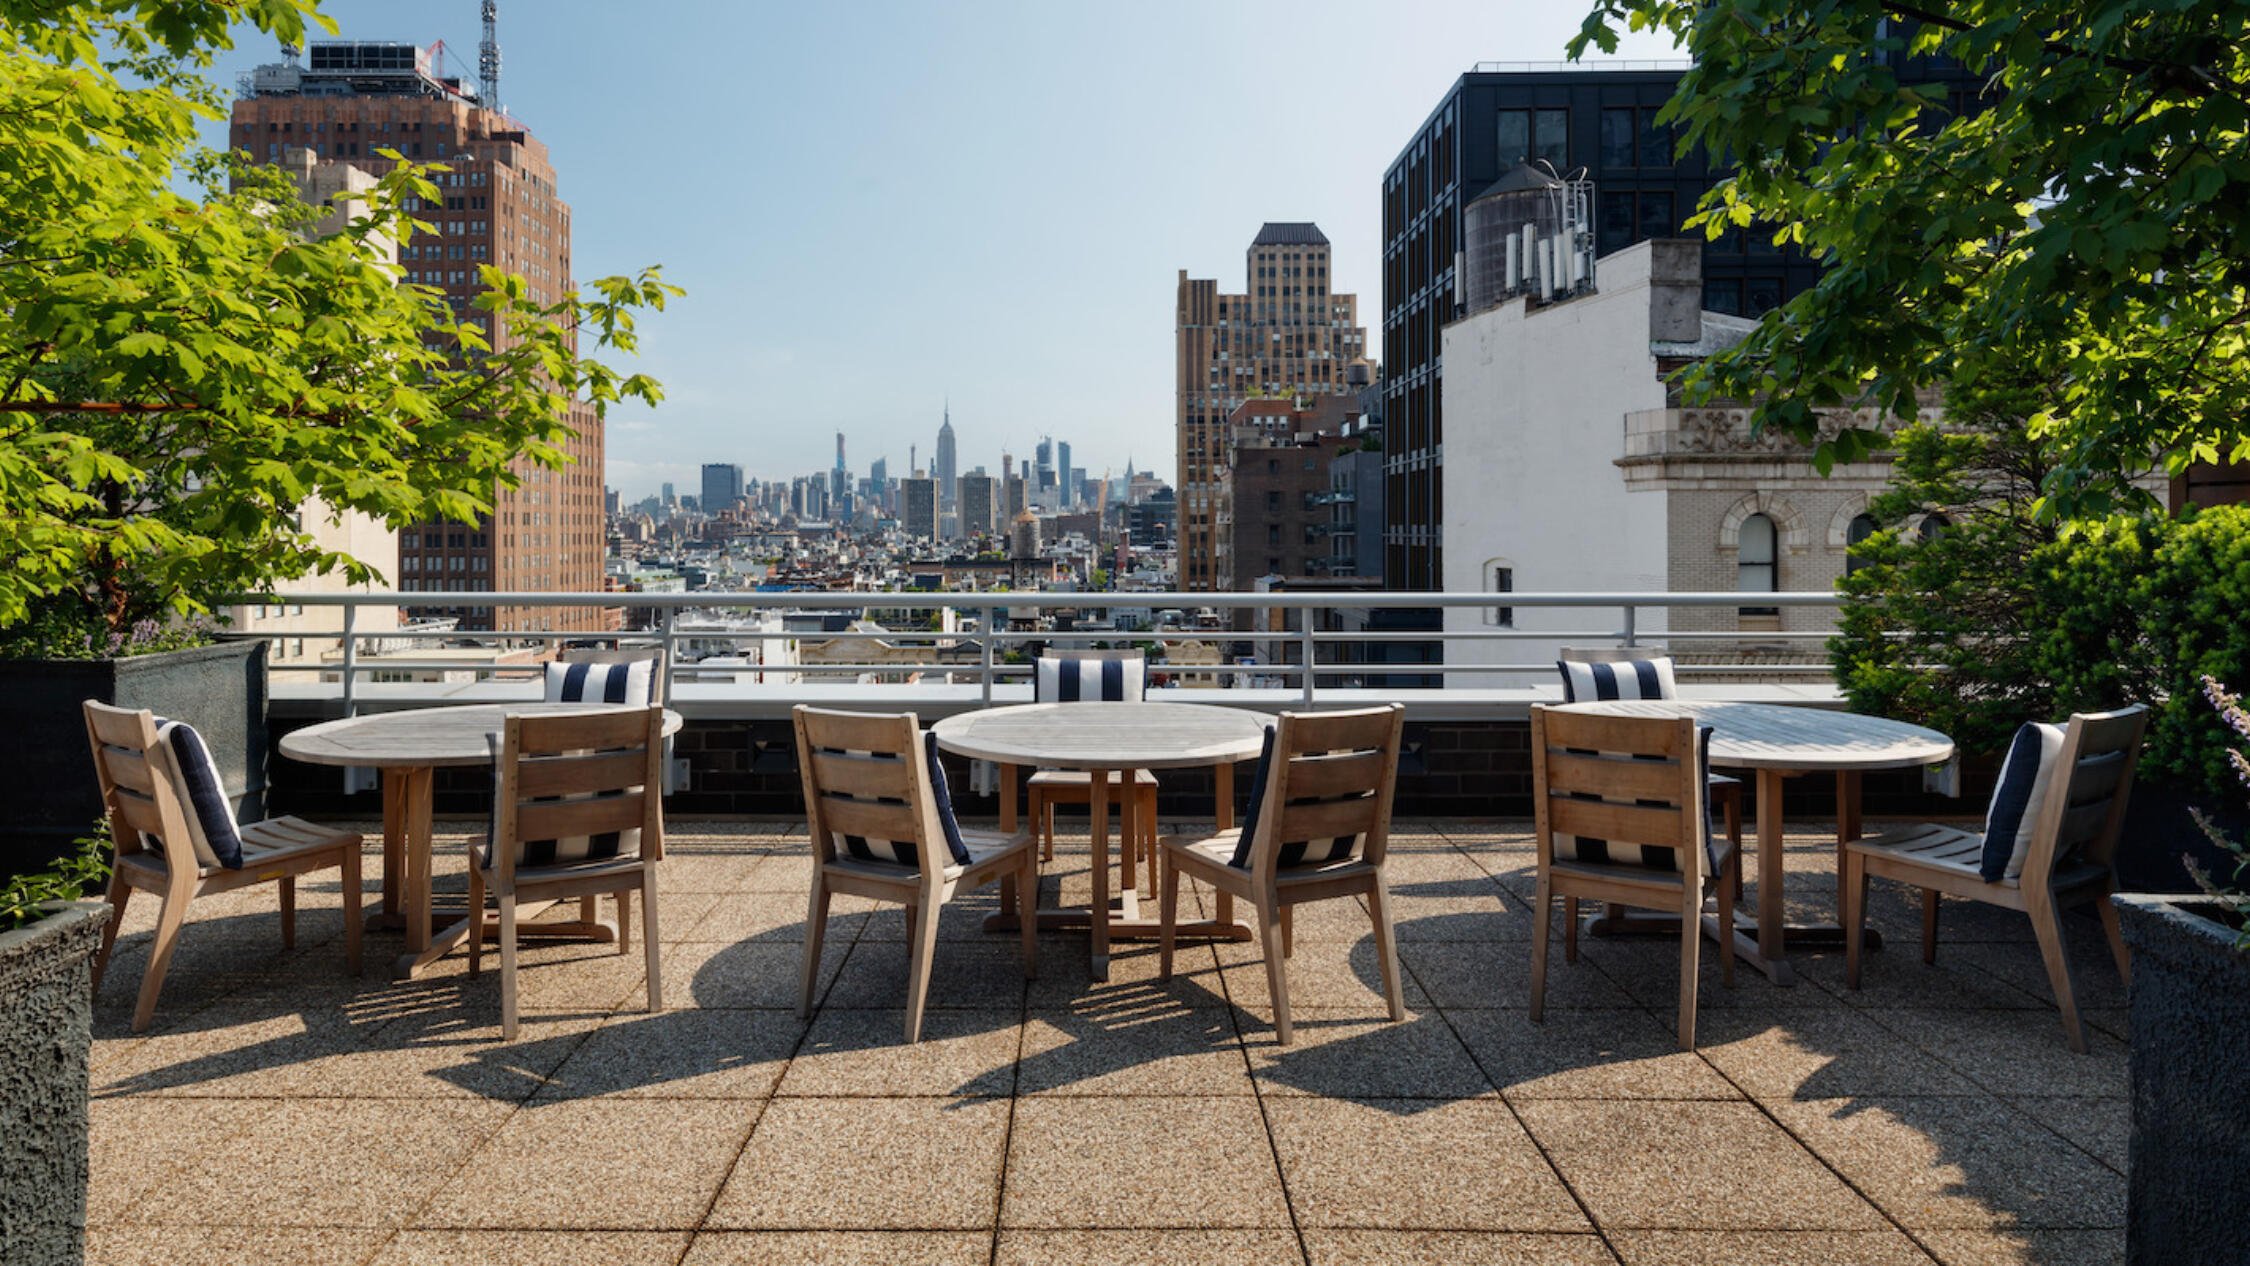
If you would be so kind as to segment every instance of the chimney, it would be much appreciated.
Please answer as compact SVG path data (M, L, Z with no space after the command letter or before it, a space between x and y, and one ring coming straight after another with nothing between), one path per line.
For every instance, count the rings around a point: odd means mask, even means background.
M1701 338L1702 240L1693 238L1660 238L1650 240L1650 320L1649 336L1652 342L1696 343Z

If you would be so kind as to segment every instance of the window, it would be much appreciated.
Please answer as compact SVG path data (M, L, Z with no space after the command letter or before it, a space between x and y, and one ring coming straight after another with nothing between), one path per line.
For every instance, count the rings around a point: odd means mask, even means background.
M1277 490L1268 490L1265 495L1266 510L1270 513L1279 513L1282 509L1282 493Z
M1267 544L1271 547L1279 547L1281 543L1281 530L1278 524L1268 524L1267 529Z
M1488 591L1494 593L1512 593L1514 589L1513 567L1505 562L1487 563ZM1492 609L1489 623L1507 627L1513 627L1513 608L1509 606L1500 606Z
M1535 112L1534 123L1533 154L1539 159L1548 163L1558 172L1567 167L1568 111L1563 109L1542 109Z
M1924 518L1919 526L1918 535L1921 540L1926 541L1935 539L1945 534L1951 528L1950 519L1942 513L1931 513Z
M1680 230L1680 224L1674 213L1674 198L1670 192L1645 192L1640 195L1636 240L1677 236Z
M1530 112L1525 110L1501 110L1497 116L1497 154L1501 168L1505 170L1527 160L1531 155L1530 132Z
M1846 536L1847 551L1845 570L1847 576L1863 566L1863 562L1850 552L1867 539L1876 529L1876 522L1871 515L1863 512L1854 516L1847 525Z
M1646 168L1667 168L1673 164L1673 137L1670 125L1657 122L1659 108L1650 107L1640 110L1641 127L1639 138L1639 166Z
M1738 591L1745 594L1769 594L1775 592L1777 576L1776 557L1777 536L1774 521L1763 513L1750 515L1740 526L1738 537ZM1753 616L1778 616L1778 606L1743 606L1740 615Z
M1746 305L1744 316L1757 317L1779 306L1782 301L1782 282L1777 278L1752 278L1745 283Z
M1633 167L1636 153L1634 111L1630 108L1605 108L1600 112L1599 127L1599 165L1605 168Z
M1730 315L1742 315L1743 309L1742 287L1739 281L1706 281L1702 307L1708 311Z
M1634 198L1631 192L1600 192L1599 197L1598 226L1598 252L1605 255L1621 250L1633 242Z

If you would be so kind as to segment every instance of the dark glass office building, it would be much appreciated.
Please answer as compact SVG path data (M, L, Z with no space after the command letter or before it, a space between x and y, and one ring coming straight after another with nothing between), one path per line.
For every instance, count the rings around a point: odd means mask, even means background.
M1435 590L1443 587L1441 526L1443 517L1440 332L1461 310L1454 272L1461 245L1461 208L1527 157L1567 174L1583 167L1594 184L1597 255L1606 255L1649 237L1674 236L1714 177L1712 166L1698 150L1675 160L1672 129L1655 121L1686 65L1676 69L1476 69L1458 79L1386 172L1383 182L1383 286L1381 306L1386 502L1384 580L1396 590ZM1814 283L1819 268L1793 248L1775 247L1767 234L1732 232L1704 246L1704 307L1714 311L1755 317ZM1902 80L1954 80L1955 109L1964 107L1975 83L1950 63L1900 63Z

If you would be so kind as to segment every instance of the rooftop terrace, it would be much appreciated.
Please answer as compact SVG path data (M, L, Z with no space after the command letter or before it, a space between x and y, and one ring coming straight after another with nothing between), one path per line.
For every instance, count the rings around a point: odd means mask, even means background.
M1545 1024L1527 1018L1533 846L1527 822L1399 822L1389 858L1408 1003L1405 1023L1385 1023L1368 924L1344 902L1303 908L1290 967L1297 1042L1276 1046L1255 945L1185 945L1175 981L1155 984L1153 946L1122 946L1107 984L1092 981L1083 935L1044 938L1037 981L1023 980L1014 938L978 931L991 889L947 908L924 1043L899 1044L906 957L900 914L839 897L812 1021L794 1016L810 859L802 823L675 820L661 867L666 1011L642 1011L641 954L575 943L527 951L520 1040L498 1042L498 973L469 981L461 954L411 983L385 979L398 933L372 933L362 977L342 972L340 894L328 878L302 886L298 949L282 951L269 891L259 888L199 901L150 1033L128 1033L156 903L136 902L97 1002L89 1261L112 1263L608 1261L622 1263L1418 1262L1999 1264L2112 1262L2122 1255L2128 1110L2122 990L2112 974L2079 972L2093 1054L2067 1050L2022 916L1951 902L1936 966L1913 952L1919 912L1903 891L1877 883L1871 920L1892 937L1856 993L1843 989L1841 955L1799 954L1803 983L1783 989L1748 971L1727 989L1705 956L1698 1050L1675 1049L1676 945L1588 938L1576 966L1555 961ZM1789 841L1789 904L1824 914L1834 901L1833 833L1809 819ZM1086 900L1087 851L1067 837L1044 882ZM440 886L460 891L466 822L440 823ZM2093 920L2069 918L2081 964L2106 961Z

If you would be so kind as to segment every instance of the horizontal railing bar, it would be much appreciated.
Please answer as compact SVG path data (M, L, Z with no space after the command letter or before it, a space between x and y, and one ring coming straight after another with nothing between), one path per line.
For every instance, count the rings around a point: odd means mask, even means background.
M1365 592L1188 593L1132 594L1012 593L1007 595L860 591L813 592L559 593L352 591L271 595L238 600L251 605L604 608L686 609L701 607L763 607L784 609L857 608L1004 610L1012 608L1291 609L1377 610L1472 607L1640 607L1644 608L1838 606L1843 598L1833 592L1706 592L1394 593L1373 601Z

